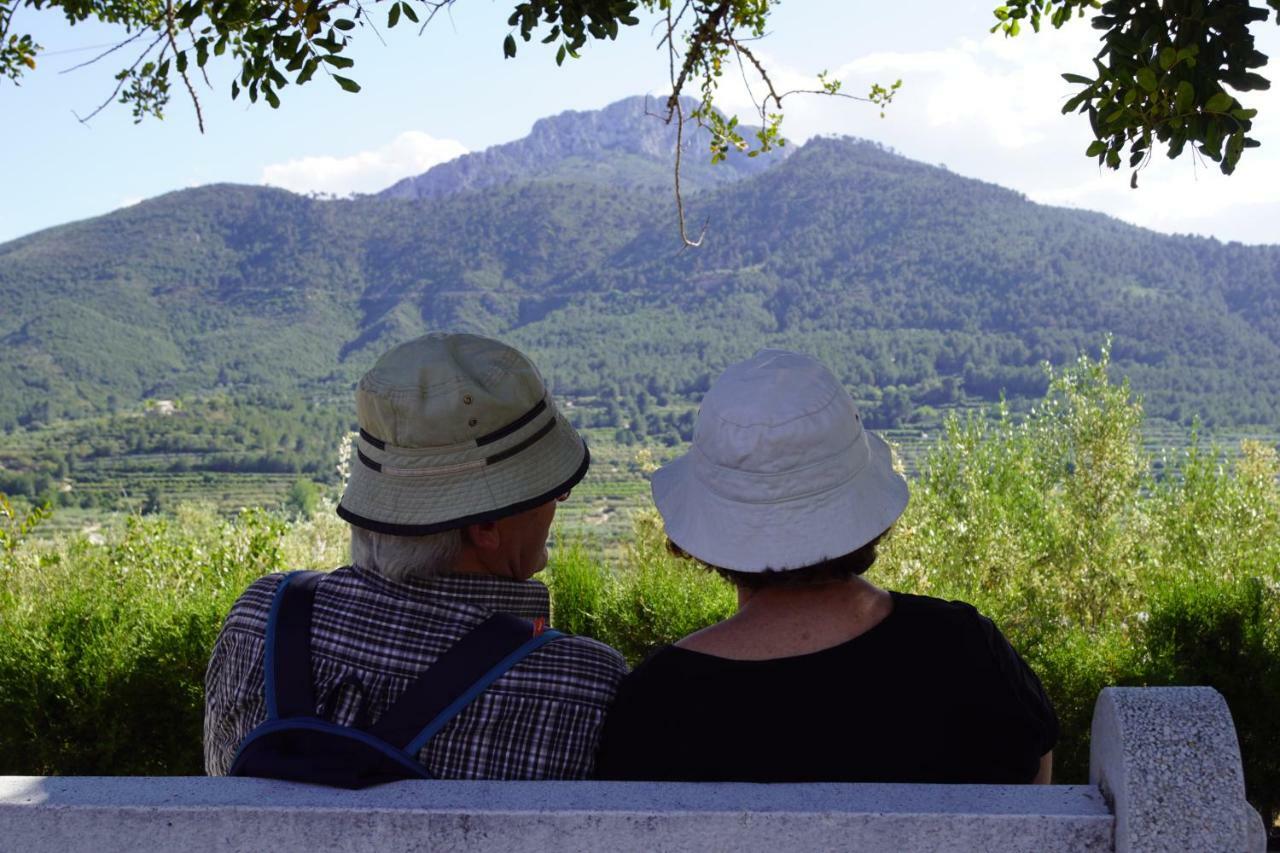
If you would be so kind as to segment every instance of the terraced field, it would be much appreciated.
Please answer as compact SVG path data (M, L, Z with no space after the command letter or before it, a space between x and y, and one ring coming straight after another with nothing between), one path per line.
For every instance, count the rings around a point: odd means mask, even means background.
M298 474L198 470L216 466L225 452L138 452L99 455L85 453L55 486L68 498L37 531L46 538L77 531L92 535L105 527L121 523L129 513L168 511L185 502L209 503L228 515L248 506L282 510ZM558 536L587 537L606 549L619 546L631 530L635 512L651 506L647 473L684 450L658 443L619 445L612 428L590 428L582 430L592 448L593 469L558 512L556 530ZM925 455L941 434L939 425L879 431L895 448L909 477L915 476ZM34 432L22 432L0 438L0 470L34 457L63 438L65 429L52 428ZM1187 429L1179 425L1153 421L1147 423L1145 444L1159 470L1161 457L1179 451L1190 440ZM1280 443L1280 434L1263 430L1222 431L1207 437L1227 458L1238 454L1241 440L1251 438L1274 444ZM323 487L331 499L338 497L335 486Z

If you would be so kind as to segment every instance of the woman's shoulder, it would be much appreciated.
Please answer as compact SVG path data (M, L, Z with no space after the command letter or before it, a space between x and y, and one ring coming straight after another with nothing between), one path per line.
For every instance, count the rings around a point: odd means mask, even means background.
M918 630L923 627L939 630L972 631L985 628L993 623L968 602L893 591L893 618L898 625Z
M708 656L689 652L672 643L653 648L639 664L634 667L626 677L626 681L633 684L645 682L658 681L681 675L689 670L690 666L698 663L700 659Z
M904 593L894 592L894 625L896 629L896 639L906 641L912 645L927 645L932 651L949 650L951 656L974 663L980 660L993 660L1003 664L1003 659L1014 653L1007 640L993 621L968 602Z
M964 617L977 613L976 607L966 602L897 591L890 591L894 604L894 612L913 614Z

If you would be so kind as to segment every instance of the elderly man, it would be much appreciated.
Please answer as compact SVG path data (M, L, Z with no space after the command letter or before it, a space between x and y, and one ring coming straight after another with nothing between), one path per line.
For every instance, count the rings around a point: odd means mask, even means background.
M558 504L588 471L589 455L583 440L558 412L535 367L521 353L498 342L473 335L435 333L398 346L382 357L356 388L359 435L351 475L337 513L351 525L351 565L323 575L269 575L254 583L232 607L207 669L204 738L206 770L210 775L268 775L350 785L348 748L363 749L399 726L404 754L386 753L426 777L468 779L574 779L591 774L601 724L626 665L610 647L583 637L541 636L550 609L547 588L530 578L547 563L546 539ZM521 649L508 655L486 632L495 626L513 636ZM292 728L287 744L274 741L280 727ZM290 766L283 772L255 769L283 762Z

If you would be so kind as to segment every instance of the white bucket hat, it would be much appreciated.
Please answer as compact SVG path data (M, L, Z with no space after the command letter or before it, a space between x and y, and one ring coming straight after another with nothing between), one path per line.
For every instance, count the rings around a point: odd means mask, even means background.
M691 450L652 474L652 493L670 539L682 550L710 565L743 572L802 568L854 552L888 530L908 505L907 481L893 469L890 448L882 439L864 429L852 399L840 382L819 362L807 356L780 350L762 350L749 360L730 366L712 385L701 404Z
M590 462L585 442L559 413L535 366L521 352L494 340L467 334L432 333L398 346L383 355L358 384L356 397L359 432L349 481L337 510L338 515L353 525L392 535L420 536L512 515L542 504L568 491L584 477Z

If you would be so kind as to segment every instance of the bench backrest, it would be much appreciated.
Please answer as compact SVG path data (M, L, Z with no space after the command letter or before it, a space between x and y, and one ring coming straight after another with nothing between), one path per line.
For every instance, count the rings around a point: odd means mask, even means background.
M652 783L404 781L355 792L260 779L85 777L0 777L0 850L71 853L258 850L306 853L336 851L461 850L487 851L708 850L770 851L804 849L927 851L1222 851L1260 853L1266 848L1261 820L1245 801L1238 743L1225 701L1209 688L1107 688L1097 700L1092 731L1091 785L1017 786L852 784L777 785Z

